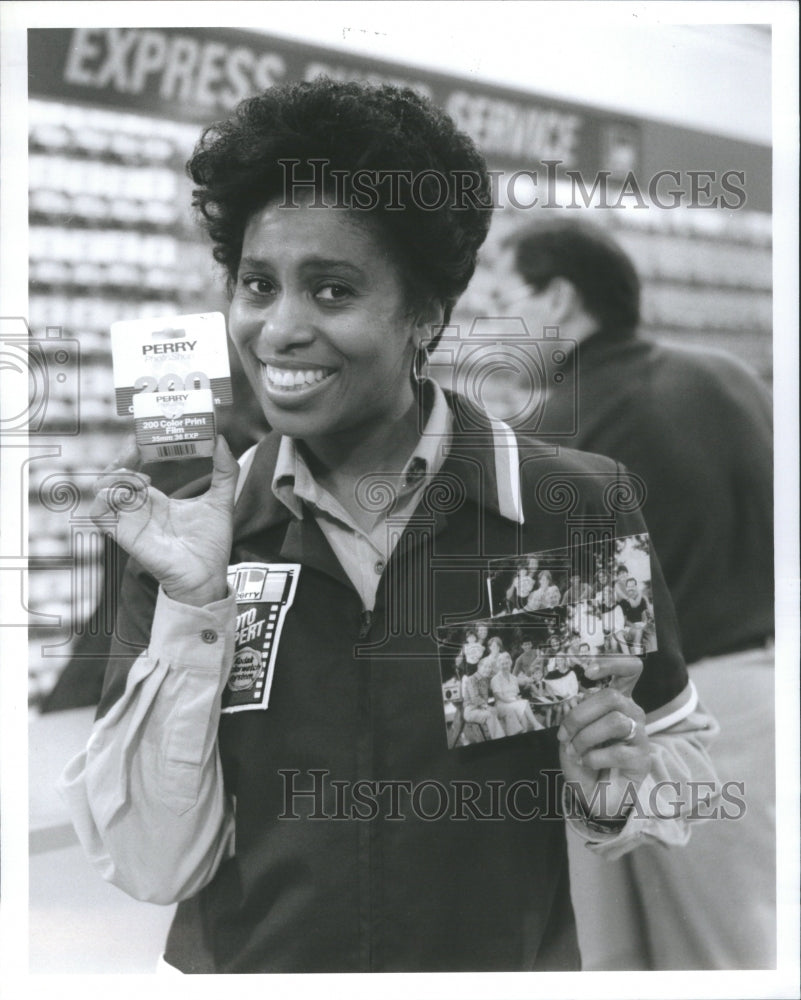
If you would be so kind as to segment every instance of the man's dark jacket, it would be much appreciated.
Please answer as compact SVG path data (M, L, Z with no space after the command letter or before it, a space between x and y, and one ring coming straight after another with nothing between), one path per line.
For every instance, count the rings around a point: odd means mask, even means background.
M723 352L670 345L638 338L622 339L601 331L577 346L576 378L552 386L548 403L548 426L561 432L543 439L612 457L645 482L646 498L642 509L676 608L686 663L762 644L774 631L772 408L770 392L745 365Z

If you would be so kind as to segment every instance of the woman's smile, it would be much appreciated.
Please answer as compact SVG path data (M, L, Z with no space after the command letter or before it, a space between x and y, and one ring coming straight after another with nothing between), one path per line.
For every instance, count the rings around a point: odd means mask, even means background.
M261 379L264 390L278 406L292 405L296 402L301 403L322 388L336 376L336 370L310 365L300 368L280 366L267 363L261 363Z

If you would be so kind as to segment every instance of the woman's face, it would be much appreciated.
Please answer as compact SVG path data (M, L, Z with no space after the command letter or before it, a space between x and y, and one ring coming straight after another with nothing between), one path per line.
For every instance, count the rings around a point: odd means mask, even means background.
M484 647L479 643L471 643L466 646L464 652L465 658L468 664L473 665L477 664L482 658L484 654Z
M414 347L428 329L412 319L397 266L373 221L336 208L312 208L304 201L300 207L279 208L274 202L254 213L246 226L239 270L229 316L229 330L270 426L283 434L302 439L364 431L399 419L414 401L409 376Z

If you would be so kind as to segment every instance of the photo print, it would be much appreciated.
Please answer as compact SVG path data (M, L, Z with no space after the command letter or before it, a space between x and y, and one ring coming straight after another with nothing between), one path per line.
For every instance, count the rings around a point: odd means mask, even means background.
M647 534L637 534L490 562L487 583L492 616L438 629L439 654L446 731L449 747L464 746L558 726L569 710L609 680L594 680L585 673L597 657L617 655L644 655L657 649L651 590L650 540Z

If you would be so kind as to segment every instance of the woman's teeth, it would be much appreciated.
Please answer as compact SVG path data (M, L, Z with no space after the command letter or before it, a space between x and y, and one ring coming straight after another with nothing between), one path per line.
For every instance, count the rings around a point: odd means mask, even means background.
M333 373L322 369L292 370L277 368L264 364L263 371L267 385L271 388L277 388L285 390L294 390L305 389L322 381Z

